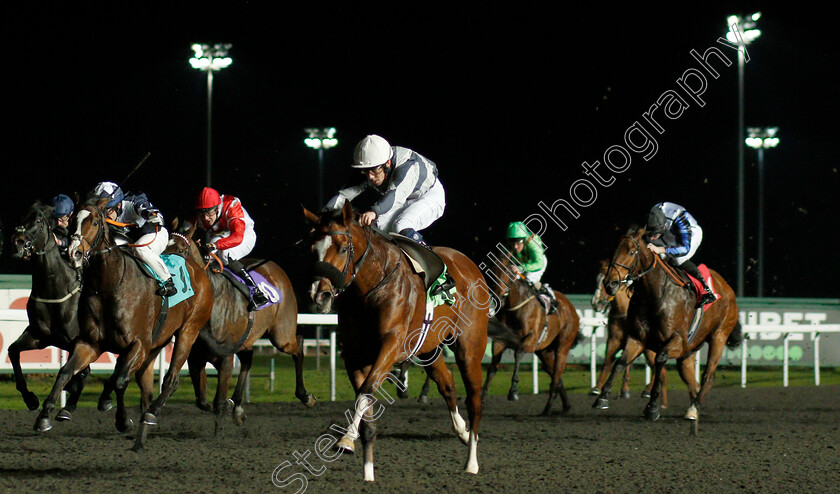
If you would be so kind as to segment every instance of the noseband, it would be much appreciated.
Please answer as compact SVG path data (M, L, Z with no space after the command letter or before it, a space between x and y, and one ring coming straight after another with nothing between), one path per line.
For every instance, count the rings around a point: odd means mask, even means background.
M315 277L319 278L323 277L329 280L333 288L333 294L336 298L351 285L355 279L361 266L366 258L370 248L370 238L368 237L364 252L357 262L354 258L354 252L352 235L349 229L345 231L332 230L323 232L325 236L329 236L344 235L348 237L349 243L347 259L341 272L333 265L324 261L317 262L315 268ZM350 268L351 262L352 260L353 268L351 273ZM350 276L348 281L348 273Z
M652 270L655 266L655 261L651 263L651 265L636 275L632 274L639 270L641 260L639 253L642 248L640 243L633 237L629 235L623 237L631 240L636 245L636 250L630 254L635 257L631 266L627 266L618 262L613 258L610 263L607 273L608 276L610 270L616 269L616 273L620 276L620 273L616 267L617 266L627 270L627 273L624 278L619 281L620 284L623 284L629 287L636 281L644 276ZM604 282L606 282L607 275L604 278Z

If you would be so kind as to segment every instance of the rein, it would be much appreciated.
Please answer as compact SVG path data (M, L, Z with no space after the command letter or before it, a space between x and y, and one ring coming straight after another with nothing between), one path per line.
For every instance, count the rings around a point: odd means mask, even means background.
M661 260L658 254L655 258L655 263L659 265L668 275L674 283L681 287L686 286L686 282L678 276L674 268Z
M347 257L348 261L341 272L336 268L330 264L323 261L319 262L316 266L316 275L320 275L330 280L334 288L334 296L336 297L345 291L355 280L370 250L371 243L371 238L369 234L364 234L367 240L364 251L358 261L354 259L354 251L352 234L349 228L345 231L341 231L331 230L323 233L330 236L341 235L345 235L350 239ZM401 265L403 259L400 259L394 269L384 276L375 286L361 297L366 298L385 284L393 274L397 272ZM352 260L353 268L351 273L349 260ZM349 273L351 279L347 279Z

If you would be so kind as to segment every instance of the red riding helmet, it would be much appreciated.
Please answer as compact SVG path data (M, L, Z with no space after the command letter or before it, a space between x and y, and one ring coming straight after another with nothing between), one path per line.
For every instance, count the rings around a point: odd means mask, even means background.
M204 187L196 199L195 208L200 211L207 210L219 206L222 201L219 193L215 189L208 187Z

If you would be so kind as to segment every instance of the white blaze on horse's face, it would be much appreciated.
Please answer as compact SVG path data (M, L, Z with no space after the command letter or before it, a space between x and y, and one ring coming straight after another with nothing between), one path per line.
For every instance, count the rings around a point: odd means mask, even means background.
M332 240L331 236L327 235L313 244L312 249L316 256L318 262L324 262L327 253L332 245ZM320 297L322 290L322 279L317 279L313 281L310 290L310 299L317 304L322 297ZM331 303L323 305L324 306L319 309L327 313L331 308Z
M77 222L77 229L71 237L71 241L68 247L68 255L70 258L74 267L78 268L82 266L82 260L83 256L74 256L74 253L80 249L82 245L81 239L83 238L81 232L83 222L90 216L90 212L86 210L82 210L77 215L76 224Z
M313 245L313 249L316 254L318 261L324 261L327 252L332 244L332 237L328 235L323 238L319 240Z

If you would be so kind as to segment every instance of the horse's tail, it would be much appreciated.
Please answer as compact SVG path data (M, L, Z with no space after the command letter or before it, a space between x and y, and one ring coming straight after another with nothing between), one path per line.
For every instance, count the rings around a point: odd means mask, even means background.
M502 323L495 317L491 317L488 322L488 337L504 343L507 347L517 348L523 343L519 336L519 335L506 325Z
M726 344L729 349L734 349L741 345L744 339L742 329L742 324L738 321L730 334Z

